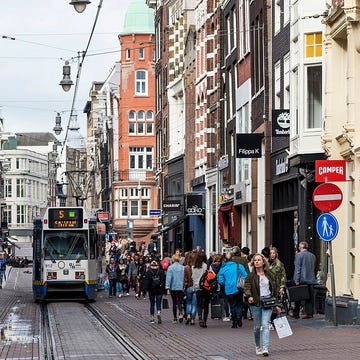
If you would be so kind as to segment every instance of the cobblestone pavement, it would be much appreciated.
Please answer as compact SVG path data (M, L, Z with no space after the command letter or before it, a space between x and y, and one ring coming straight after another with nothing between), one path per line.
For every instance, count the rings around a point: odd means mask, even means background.
M106 317L110 318L124 335L134 344L142 347L149 357L155 359L211 359L216 360L231 359L256 359L253 339L252 322L244 319L244 326L239 329L231 329L231 323L216 319L208 321L208 329L200 328L197 323L193 326L178 323L172 324L172 309L166 309L162 311L163 324L150 324L149 319L149 299L136 300L132 291L130 296L111 298L104 292L99 292L98 298L94 306ZM316 315L313 319L301 320L289 319L294 335L283 339L278 339L276 332L271 330L270 349L270 357L278 359L310 359L343 360L360 358L360 326L335 326L325 321L323 315ZM13 269L4 289L0 290L0 359L38 359L38 329L35 320L38 311L38 305L33 303L31 291L31 276L30 269ZM71 356L71 360L83 358L87 340L86 332L93 329L85 328L84 333L77 334L72 337L70 333L66 338L59 338L58 341L63 341L65 346L71 346L78 351ZM13 332L11 337L9 326L14 307L20 324L25 325L20 333ZM100 339L99 344L106 343L110 339ZM119 357L113 355L112 359L122 358L119 352ZM99 359L109 358L100 355ZM72 344L65 344L71 339ZM32 327L27 325L32 322Z

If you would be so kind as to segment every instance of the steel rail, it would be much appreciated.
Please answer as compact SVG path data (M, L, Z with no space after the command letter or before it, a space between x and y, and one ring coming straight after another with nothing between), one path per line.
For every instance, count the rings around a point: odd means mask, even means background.
M52 334L48 307L46 303L40 303L40 337L39 341L40 353L40 358L46 360L56 360L57 356L56 357L55 343Z
M85 304L85 306L90 313L94 316L115 339L118 343L124 347L130 358L138 360L151 360L153 357L148 356L144 351L127 337L120 332L121 330L117 328L117 324L109 318L103 313L90 304Z

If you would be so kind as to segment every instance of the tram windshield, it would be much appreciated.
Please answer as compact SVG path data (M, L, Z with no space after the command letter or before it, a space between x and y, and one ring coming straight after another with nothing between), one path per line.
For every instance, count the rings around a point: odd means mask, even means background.
M86 260L88 256L87 231L78 231L74 232L61 230L62 231L56 231L46 232L44 235L44 241L43 245L44 253L44 260L58 260L62 259L77 260Z

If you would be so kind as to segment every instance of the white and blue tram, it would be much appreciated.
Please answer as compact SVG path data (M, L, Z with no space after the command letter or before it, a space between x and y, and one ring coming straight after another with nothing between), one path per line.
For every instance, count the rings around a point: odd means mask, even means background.
M34 220L33 242L33 294L35 301L50 300L72 299L95 300L99 281L102 268L100 241L97 235L96 226L97 221L89 217L83 207L48 207L43 218Z

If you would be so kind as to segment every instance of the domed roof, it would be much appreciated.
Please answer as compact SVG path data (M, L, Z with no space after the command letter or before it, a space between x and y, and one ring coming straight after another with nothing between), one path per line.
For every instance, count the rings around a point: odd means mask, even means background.
M126 13L125 18L123 32L122 30L121 34L155 34L154 23L154 11L147 6L145 0L131 0Z

